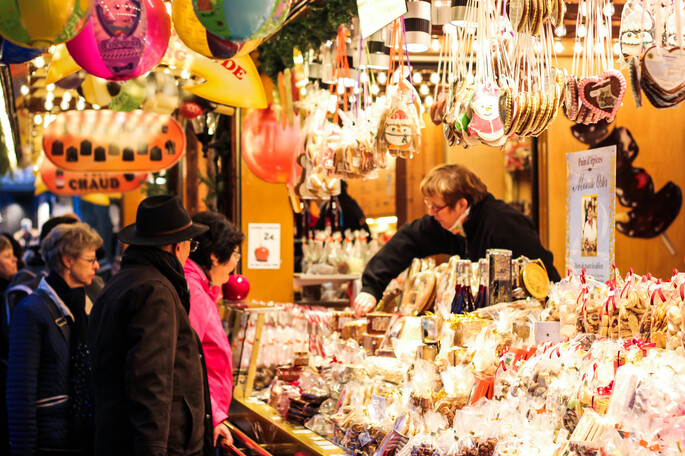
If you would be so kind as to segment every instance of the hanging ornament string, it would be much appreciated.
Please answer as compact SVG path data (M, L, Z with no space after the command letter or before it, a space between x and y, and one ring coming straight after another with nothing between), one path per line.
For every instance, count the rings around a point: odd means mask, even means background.
M406 57L407 70L411 72L411 66L409 58L407 42L405 25L404 16L401 16L401 24L402 32L404 40L402 45L404 46ZM412 103L416 102L415 101L414 98L414 94L412 91ZM404 76L404 75L403 72L400 76L401 80Z

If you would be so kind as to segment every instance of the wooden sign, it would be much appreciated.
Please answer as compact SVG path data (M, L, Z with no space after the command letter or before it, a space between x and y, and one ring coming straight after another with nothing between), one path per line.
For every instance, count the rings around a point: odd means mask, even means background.
M100 173L65 171L58 168L48 160L42 160L40 167L41 179L49 191L57 195L68 196L76 196L97 193L123 193L138 189L147 178L147 173Z
M185 135L181 125L169 116L138 110L127 113L108 110L88 110L84 111L70 111L58 114L53 122L49 124L44 133L43 146L45 155L57 168L70 171L85 172L150 172L159 171L173 166L181 157L185 151Z

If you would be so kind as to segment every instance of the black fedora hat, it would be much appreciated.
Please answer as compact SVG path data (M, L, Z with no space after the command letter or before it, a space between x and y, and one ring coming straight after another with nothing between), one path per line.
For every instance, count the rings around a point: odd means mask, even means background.
M188 240L207 231L210 227L197 223L193 223L189 215L183 206L181 200L177 196L163 195L149 197L143 200L138 207L136 217L136 223L126 226L118 232L118 236L122 243L140 246L158 246L172 244Z

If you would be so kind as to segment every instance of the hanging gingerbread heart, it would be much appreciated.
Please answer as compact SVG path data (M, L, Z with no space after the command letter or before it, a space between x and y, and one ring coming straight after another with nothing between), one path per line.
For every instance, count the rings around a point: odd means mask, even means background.
M681 91L685 86L685 50L677 47L674 47L669 49L653 46L645 52L642 63L643 76L650 78L655 83L664 91L670 93L675 93Z
M602 117L614 117L622 102L626 89L626 82L624 77L618 70L612 69L607 69L598 76L593 76L584 78L579 82L578 87L579 96L582 104L588 108L593 114L598 114Z

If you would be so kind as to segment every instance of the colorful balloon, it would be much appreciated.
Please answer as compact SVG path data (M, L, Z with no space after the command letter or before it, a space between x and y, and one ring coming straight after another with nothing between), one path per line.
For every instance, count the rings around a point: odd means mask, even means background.
M196 118L202 114L204 110L199 104L193 101L187 101L183 102L179 108L179 112L188 120L192 120Z
M250 289L250 285L248 280L245 276L238 274L231 274L228 281L222 287L222 292L225 299L233 301L237 301L244 300L247 296Z
M208 31L218 36L232 41L241 42L264 38L278 30L287 17L290 9L291 1L287 0L192 0L194 10L198 19Z
M55 44L63 43L71 39L81 32L89 18L90 12L88 0L0 0L0 9L2 13L0 23L0 34L16 44L38 49L43 49Z
M230 41L213 34L207 30L197 18L193 10L192 0L173 0L172 7L172 19L175 30L182 42L190 49L206 57L213 59L229 59L238 56L246 55L253 51L260 44L261 40L251 40L241 43Z
M75 90L79 88L83 82L86 75L83 71L71 74L56 82L55 81L55 85L65 90Z
M290 179L293 163L293 157L296 153L298 144L300 140L300 128L299 117L296 117L293 125L283 129L273 109L269 108L254 110L246 116L242 132L242 156L248 167L257 177L268 182L277 183L285 183Z
M67 48L76 63L90 74L109 80L127 80L151 71L163 58L167 48L171 32L170 19L162 0L100 0L95 4L92 16L81 33L66 44Z
M29 61L41 55L44 51L41 49L36 49L19 46L6 39L0 38L0 63L7 64L17 64Z

